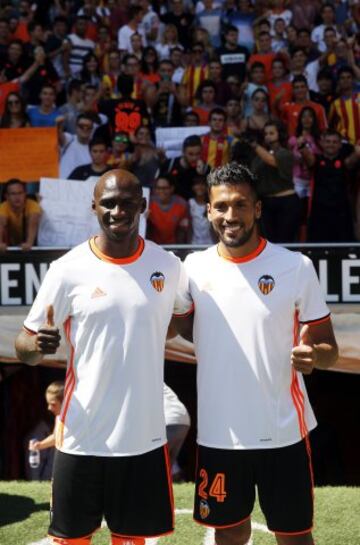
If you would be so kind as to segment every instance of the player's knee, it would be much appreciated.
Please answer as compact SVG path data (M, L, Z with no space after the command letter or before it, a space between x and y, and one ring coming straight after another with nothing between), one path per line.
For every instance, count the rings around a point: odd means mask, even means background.
M301 535L290 535L292 534L287 535L283 535L275 534L277 542L278 545L314 545L313 537L311 532Z
M216 529L215 535L216 545L246 545L250 541L251 535L251 526L250 521L240 525L236 527L223 529Z
M116 536L115 535L111 535L111 544L114 545L145 545L145 539L143 538L129 537L125 538Z

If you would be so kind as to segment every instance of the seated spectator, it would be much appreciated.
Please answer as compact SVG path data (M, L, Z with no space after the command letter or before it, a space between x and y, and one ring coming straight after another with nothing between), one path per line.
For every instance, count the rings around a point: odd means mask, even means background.
M286 37L286 21L281 17L275 18L274 26L272 42L272 48L275 53L287 52L288 47L288 43Z
M264 133L263 131L266 123L270 122L269 105L269 98L267 92L260 88L255 90L251 98L252 110L252 114L243 118L240 125L240 132L245 135L248 139L261 144L263 141Z
M176 26L172 24L168 24L164 28L160 42L155 45L156 49L158 53L160 60L166 59L170 59L171 50L176 47L182 50L183 48L178 40L178 32Z
M267 19L271 26L271 32L274 33L275 31L276 22L280 17L287 26L291 23L293 15L291 10L286 8L287 2L284 0L273 0L271 3L271 8L269 14L267 15Z
M193 195L189 200L190 226L191 237L190 240L191 244L207 244L209 245L213 243L212 231L211 230L211 225L207 217L208 189L205 176L199 176L193 179L192 191Z
M322 23L314 28L313 29L311 35L311 39L313 43L315 43L319 50L322 54L326 50L326 46L324 40L324 33L325 29L330 27L337 31L335 20L335 10L333 5L329 3L324 3L321 8L320 13Z
M183 78L185 70L183 61L184 55L183 56L183 51L180 47L176 47L171 50L170 57L170 59L173 64L174 68L174 72L172 80L176 85L180 84Z
M112 149L111 153L108 158L107 163L112 169L118 168L125 169L129 170L130 169L132 153L131 155L131 144L129 136L126 132L120 132L115 134L112 140Z
M202 147L202 152L201 156L202 160L212 168L221 166L229 162L231 148L234 138L226 133L226 114L224 110L220 108L215 108L210 112L209 119L210 132L201 137Z
M63 127L64 131L75 135L77 119L81 112L80 107L81 107L82 93L82 85L80 80L72 79L69 83L67 89L67 102L59 107L59 114L64 118Z
M222 66L222 76L225 81L230 76L235 75L239 77L241 84L244 80L246 75L246 64L249 58L249 52L247 48L238 44L239 34L237 27L231 25L226 28L224 36L225 42L223 46L219 47L216 51Z
M294 242L299 228L299 199L295 191L293 181L293 157L291 152L286 148L287 136L282 126L276 121L269 121L264 128L264 146L253 144L256 156L252 163L252 170L257 175L259 182L258 192L262 202L262 226L265 237L272 242L276 243L285 242Z
M311 62L319 58L320 54L318 50L314 45L311 40L311 33L309 29L305 27L298 27L297 40L297 46L302 49L305 53L307 58L307 62Z
M141 60L144 47L143 35L138 32L134 32L130 37L131 49L130 48L131 53L130 54L135 56L140 63Z
M183 121L182 125L185 127L197 127L199 124L199 118L198 114L195 111L191 110L186 111L183 116Z
M152 187L157 174L161 165L165 158L163 150L156 148L151 139L151 135L149 127L145 126L139 126L135 132L134 139L134 151L131 157L131 169L144 187Z
M123 68L122 72L119 77L122 75L129 76L133 78L133 90L131 96L134 100L142 99L143 89L144 84L142 76L140 71L141 67L141 58L139 59L133 54L128 54L123 57L122 64ZM120 98L121 92L116 83L116 87L118 91L116 98Z
M352 215L349 197L349 178L350 170L360 163L360 149L358 145L352 153L350 149L342 148L341 135L336 131L329 129L322 136L322 154L314 155L309 148L303 147L303 156L308 165L314 170L310 212L308 220L307 242L352 242L354 238Z
M144 13L142 7L138 6L132 5L128 11L128 17L129 19L128 24L123 25L118 31L118 49L125 52L132 53L133 51L130 39L132 35L136 32L142 35L143 41L143 45L146 47L147 43L145 31L141 26L140 27Z
M338 73L338 91L339 97L332 103L329 116L331 126L337 130L341 135L354 145L360 140L360 92L354 91L354 75L353 70L349 67L342 67Z
M141 64L141 77L145 82L149 82L155 84L159 82L160 76L158 72L159 64L157 52L155 48L150 46L144 48L142 55Z
M173 182L168 178L160 177L155 181L153 194L150 200L148 220L148 230L147 237L151 240L159 244L175 244L186 243L188 238L189 222L188 210L186 201L179 196L174 194L175 188Z
M4 113L1 119L0 128L19 128L30 127L30 120L28 115L26 112L26 104L23 98L19 93L15 92L11 92L6 96L5 108Z
M289 80L288 73L285 62L282 58L275 58L272 64L272 70L273 78L268 82L267 86L269 97L270 110L273 115L280 117L283 105L287 102L291 101L292 97L292 86Z
M200 125L208 125L209 115L212 110L218 106L215 101L216 91L216 87L214 83L210 80L204 80L199 86L196 95L198 105L192 109L199 115L199 121Z
M47 84L41 89L40 96L40 106L29 106L27 111L32 127L55 127L60 114L59 110L56 106L56 92L53 86Z
M308 62L305 50L299 47L294 47L291 53L291 69L290 80L294 80L297 76L305 76L309 89L316 91L318 90L317 83L317 76L320 66L318 58L310 63Z
M251 67L249 71L249 80L244 86L243 94L242 98L243 106L243 116L249 116L253 113L253 109L252 105L251 98L254 92L258 89L262 89L263 91L267 92L267 87L265 83L265 68L263 64L259 62L255 62Z
M313 108L316 114L317 119L320 131L323 131L327 126L327 121L324 109L321 105L310 100L309 99L309 90L306 78L300 75L295 77L292 82L293 94L293 101L284 104L282 112L282 120L287 127L290 136L294 135L296 128L299 115L302 109L306 106Z
M80 114L77 119L75 135L68 133L62 131L62 125L59 126L59 141L61 154L60 163L60 177L65 180L75 168L81 165L91 163L91 156L89 150L89 145L94 129L94 123L91 115L85 114Z
M119 50L110 50L108 56L108 66L102 78L103 96L104 99L115 98L119 97L119 91L117 87L117 80L121 72L121 58Z
M200 137L196 135L186 137L183 143L182 155L174 159L168 159L162 166L160 172L160 176L170 177L175 186L175 192L187 200L192 196L192 188L193 180L200 175L206 175L210 170L209 166L201 159L202 146Z
M169 60L164 60L160 62L159 69L160 80L158 84L157 100L153 108L153 113L156 124L157 127L178 126L182 126L182 108L177 96L177 89L175 84L172 79L174 72L174 68L173 63Z
M102 140L98 139L93 139L89 144L89 150L91 158L91 163L82 165L79 166L72 171L68 177L68 179L79 180L85 181L90 177L99 177L112 168L107 164L107 147L106 143Z
M5 76L7 81L11 81L20 77L25 72L29 65L29 61L25 53L25 48L24 44L21 40L17 39L13 39L9 44L7 48L7 53L5 61L3 67L5 71Z
M5 252L8 246L20 246L23 251L29 251L35 243L38 232L39 223L42 211L38 203L26 196L25 184L18 179L11 179L6 184L3 192L5 200L0 206L0 252Z

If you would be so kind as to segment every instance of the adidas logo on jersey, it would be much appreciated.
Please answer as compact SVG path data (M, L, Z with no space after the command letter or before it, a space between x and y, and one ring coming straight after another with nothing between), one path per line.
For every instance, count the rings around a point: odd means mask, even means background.
M92 300L94 298L102 297L107 295L104 291L97 287L94 291L91 296Z

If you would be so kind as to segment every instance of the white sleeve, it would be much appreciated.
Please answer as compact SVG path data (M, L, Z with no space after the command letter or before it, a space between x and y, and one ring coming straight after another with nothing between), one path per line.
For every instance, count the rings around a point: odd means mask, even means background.
M54 317L55 325L60 328L63 324L70 313L70 300L67 292L66 285L61 276L58 265L51 265L41 285L38 293L27 317L24 322L25 328L32 332L37 332L41 325L45 322L46 316L46 310L49 305L52 305L54 309Z
M305 256L301 256L300 263L297 273L296 287L297 291L296 302L296 306L299 313L299 321L302 323L313 323L320 322L329 318L330 312L325 302L321 287L313 265L310 259Z
M174 307L173 314L178 317L185 316L192 313L194 308L193 300L192 300L189 287L189 280L185 265L179 260L180 271Z

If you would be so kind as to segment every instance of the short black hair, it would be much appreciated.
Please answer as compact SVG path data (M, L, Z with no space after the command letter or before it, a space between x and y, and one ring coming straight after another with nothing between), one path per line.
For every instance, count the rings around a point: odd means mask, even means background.
M185 139L183 143L183 152L187 148L195 146L201 146L201 138L197 135L192 135L185 138Z
M117 86L120 91L121 95L126 98L126 97L130 97L133 91L134 82L134 78L130 75L120 74L117 79Z
M354 73L353 69L349 66L342 66L337 72L337 78L338 80L343 73L347 73L354 77Z
M332 82L332 84L334 80L333 79L332 73L327 68L323 68L325 69L320 70L317 75L317 81L327 79L327 80Z
M295 87L293 86L297 83L305 83L308 88L308 82L305 76L301 75L298 75L294 77L292 81L292 86Z
M67 90L67 94L70 95L71 95L73 91L80 91L82 88L82 84L81 80L77 79L73 79L68 83Z
M77 116L76 121L77 124L83 119L90 121L93 123L94 123L94 121L92 115L88 113L82 113Z
M227 117L227 113L226 112L223 108L217 107L215 107L210 111L208 119L210 121L213 115L219 115L223 116L223 117L226 122Z
M258 199L257 180L256 176L252 173L248 167L236 162L231 162L211 170L207 177L207 181L209 192L210 193L212 187L222 185L239 185L245 183L249 185L256 201Z
M14 185L21 185L26 193L26 187L24 182L17 178L11 178L13 179L9 179L4 186L3 192L5 196L9 188Z
M94 137L89 143L89 150L91 150L94 146L99 145L103 145L107 150L107 145L106 141L102 138L98 137Z
M225 36L230 32L236 32L238 33L239 31L237 27L233 25L228 25L226 28L225 32Z

